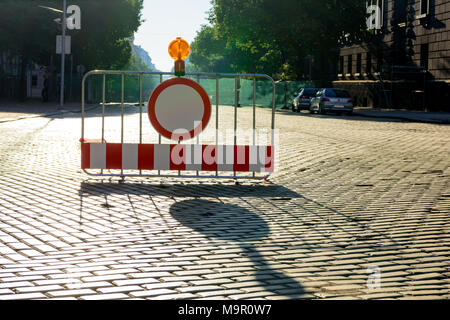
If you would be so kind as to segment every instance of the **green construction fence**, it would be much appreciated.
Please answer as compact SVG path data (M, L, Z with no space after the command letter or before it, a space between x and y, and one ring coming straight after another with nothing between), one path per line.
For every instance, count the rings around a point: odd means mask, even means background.
M309 87L316 87L315 81L276 81L276 95L275 100L276 108L290 107L295 96L302 88ZM256 105L260 107L272 108L273 86L270 80L262 78L256 78L255 86L256 96ZM101 103L103 94L103 75L90 75L86 81L86 99L87 103L94 104ZM223 77L219 79L219 105L235 106L235 79ZM121 103L121 75L107 75L105 86L105 99L106 103ZM124 75L124 102L128 104L139 103L139 79L138 75ZM244 107L253 105L253 78L242 77L239 81L238 105ZM212 104L216 104L216 78L203 76L187 76L198 83L203 87L208 94ZM144 74L142 82L143 94L143 101L147 102L152 92L160 82L160 76ZM169 76L164 76L163 81L169 78Z

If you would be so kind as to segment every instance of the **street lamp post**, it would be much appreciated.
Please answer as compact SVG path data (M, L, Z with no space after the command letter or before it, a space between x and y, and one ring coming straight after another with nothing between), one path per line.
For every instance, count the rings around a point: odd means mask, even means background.
M81 29L80 20L80 9L77 5L73 5L67 8L66 0L63 0L63 6L62 10L57 9L46 6L39 5L38 7L58 13L62 13L62 22L59 18L54 20L55 22L59 23L61 22L62 33L61 38L61 57L60 96L60 106L62 107L64 104L64 90L65 68L66 34L66 28L73 29ZM73 13L74 13L70 18L72 19L69 28L67 25L67 9ZM76 19L76 23L74 23L74 19ZM57 54L59 50L57 47Z
M62 41L61 62L61 76L60 97L60 106L62 107L64 104L64 88L65 68L65 46L66 22L66 0L63 0L63 8L62 29Z

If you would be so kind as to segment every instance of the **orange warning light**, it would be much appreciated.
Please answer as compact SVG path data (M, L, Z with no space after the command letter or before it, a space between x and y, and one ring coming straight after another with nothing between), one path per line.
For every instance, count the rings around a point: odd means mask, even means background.
M169 46L168 51L170 56L175 60L184 60L189 56L190 52L190 47L188 43L180 37L177 37L176 40L172 41Z

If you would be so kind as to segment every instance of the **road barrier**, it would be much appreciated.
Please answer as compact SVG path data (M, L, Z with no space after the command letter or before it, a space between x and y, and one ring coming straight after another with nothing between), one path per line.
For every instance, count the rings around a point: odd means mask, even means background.
M95 176L118 176L122 178L135 176L150 177L213 178L250 179L266 179L274 172L276 163L275 150L275 104L276 84L270 76L258 74L187 73L185 78L173 77L174 73L158 72L111 71L96 70L86 73L82 80L81 145L81 167L85 173ZM85 87L87 79L95 75L102 77L101 128L101 139L93 140L85 137L86 117L85 109L86 93ZM106 76L121 76L120 115L120 141L106 142L105 137ZM234 121L232 131L232 144L219 144L219 136L219 125L220 108L219 103L219 80L222 78L234 79L235 85ZM258 78L270 81L273 87L270 133L270 143L257 144L256 107L257 97L256 84ZM139 86L139 143L125 143L125 77L138 76ZM238 134L239 85L241 79L251 79L253 83L252 136L248 145L238 145ZM150 122L158 134L158 143L144 142L143 131L143 98L142 82L144 76L159 76L159 86L155 88L148 101L148 114ZM215 106L215 142L203 144L199 141L203 131L207 127L212 113L210 98L199 84L200 79L216 79ZM163 143L162 138L177 141L174 143ZM194 140L194 143L185 143L189 140ZM188 78L195 78L196 82ZM162 79L172 77L165 81Z

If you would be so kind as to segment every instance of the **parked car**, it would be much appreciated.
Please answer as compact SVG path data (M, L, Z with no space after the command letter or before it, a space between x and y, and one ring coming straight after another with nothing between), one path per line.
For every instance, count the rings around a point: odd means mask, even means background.
M325 88L319 90L316 95L311 101L310 109L310 113L318 112L320 114L324 114L327 112L334 112L341 113L352 114L354 106L353 104L353 100L350 94L347 90L335 88Z
M292 106L292 111L300 112L300 110L309 110L310 106L311 98L315 97L316 93L317 93L318 89L314 88L305 88L300 90L299 94L294 98Z

